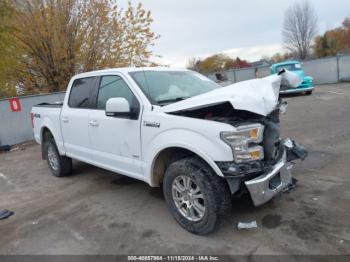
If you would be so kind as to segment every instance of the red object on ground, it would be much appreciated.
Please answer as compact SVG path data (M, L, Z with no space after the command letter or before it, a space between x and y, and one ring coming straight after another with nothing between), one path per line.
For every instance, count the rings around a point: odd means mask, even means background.
M21 104L19 98L13 98L9 100L10 106L12 112L17 112L21 111Z

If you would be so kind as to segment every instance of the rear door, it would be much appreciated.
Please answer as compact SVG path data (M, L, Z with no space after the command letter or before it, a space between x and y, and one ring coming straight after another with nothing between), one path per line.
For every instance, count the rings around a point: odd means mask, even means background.
M139 101L127 83L121 75L107 75L100 77L100 83L96 91L96 98L95 109L90 110L89 125L90 140L92 153L94 162L100 166L113 171L136 178L142 179L141 162L141 145L140 140L141 110ZM106 103L109 98L115 98L122 97L128 101L131 109L138 114L137 120L124 117L107 117L105 111Z
M89 133L88 125L89 115L92 105L92 94L95 86L97 85L98 77L87 77L85 78L76 79L73 83L71 88L67 105L64 105L61 114L61 125L65 149L68 156L87 162L91 162L91 156Z

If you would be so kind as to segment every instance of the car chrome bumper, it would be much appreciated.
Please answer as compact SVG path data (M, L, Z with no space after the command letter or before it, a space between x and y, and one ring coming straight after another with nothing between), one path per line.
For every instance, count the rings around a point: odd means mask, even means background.
M292 177L290 171L287 167L286 156L285 152L282 159L274 166L272 171L268 173L262 175L251 180L245 182L246 187L250 193L252 199L255 206L259 206L269 201L276 195L282 191L292 183Z
M308 87L301 87L292 89L280 90L280 92L278 93L282 94L297 93L305 92L306 91L310 91L314 89L314 87L312 86Z

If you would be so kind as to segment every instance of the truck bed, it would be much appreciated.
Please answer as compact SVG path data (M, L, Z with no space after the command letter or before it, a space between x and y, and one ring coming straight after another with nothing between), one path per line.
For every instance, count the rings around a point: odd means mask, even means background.
M47 127L56 139L56 143L62 143L61 134L60 119L61 111L64 104L60 102L55 103L43 103L33 106L31 113L34 136L35 140L39 143L41 143L41 131L43 126Z

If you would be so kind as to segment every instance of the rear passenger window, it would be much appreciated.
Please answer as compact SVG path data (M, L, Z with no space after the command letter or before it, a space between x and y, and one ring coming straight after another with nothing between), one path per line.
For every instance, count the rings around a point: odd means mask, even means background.
M124 98L128 101L131 108L132 109L138 102L136 98L128 86L122 78L118 76L103 76L101 80L97 101L97 108L100 109L104 109L105 111L107 100L111 98L116 98L120 97Z
M92 91L96 82L96 77L90 77L86 78L76 79L73 83L70 94L68 105L73 108L90 108L90 97L92 93Z

